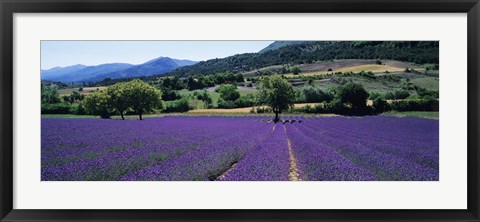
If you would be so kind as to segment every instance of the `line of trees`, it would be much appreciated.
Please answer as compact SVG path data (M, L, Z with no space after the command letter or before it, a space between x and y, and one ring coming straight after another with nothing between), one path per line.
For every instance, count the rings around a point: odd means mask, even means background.
M74 90L70 95L67 95L60 97L59 93L58 88L62 88L63 86L52 83L48 81L42 81L41 88L41 114L77 114L81 115L84 114L83 107L78 104L83 100L84 96L80 94Z
M366 115L380 113L391 110L404 111L438 111L438 92L416 87L416 93L411 95L408 90L400 89L385 93L367 92L360 83L347 82L336 88L330 88L326 90L310 85L295 89L286 79L279 76L271 76L262 78L257 85L260 92L256 95L241 95L234 84L223 84L215 90L221 95L218 101L218 108L233 108L259 106L266 105L270 107L262 112L273 112L278 122L278 115L285 111L307 113L333 113L345 115ZM64 96L60 98L58 90L42 83L42 114L86 114L97 115L103 118L109 118L113 115L120 115L123 120L126 114L137 114L141 120L143 114L155 111L172 112L186 112L193 108L186 97L181 99L164 103L162 99L162 91L140 80L131 80L133 81L116 83L105 90L100 91L84 96L77 92L72 92L71 96ZM206 89L195 93L192 97L204 102L206 108L212 108L213 99ZM319 103L314 106L308 106L300 108L294 108L293 103ZM367 98L373 101L372 105L367 106ZM262 111L257 108L257 112Z
M127 112L132 112L138 115L140 120L143 119L142 115L156 110L161 110L163 107L163 102L161 98L162 92L156 88L140 80L133 80L129 82L123 82L117 83L109 87L108 89L93 93L86 96L83 103L85 110L88 114L98 115L103 118L109 118L115 114L119 114L123 120L124 116Z
M274 121L279 121L278 115L284 111L288 111L308 113L332 113L346 115L367 115L376 114L391 110L404 111L438 111L439 107L438 92L426 90L421 88L417 89L417 95L410 99L405 99L407 95L403 91L393 92L394 96L404 99L388 103L386 99L392 97L391 93L381 94L374 94L373 104L371 106L367 105L367 101L371 94L367 92L361 84L352 82L346 83L335 89L325 92L318 88L311 86L305 87L296 92L291 84L286 80L277 76L272 76L264 79L259 85L258 105L265 105L269 106L269 110L275 114ZM314 106L307 106L300 108L294 108L293 105L298 98L299 93L301 97L308 98L308 102L322 102Z

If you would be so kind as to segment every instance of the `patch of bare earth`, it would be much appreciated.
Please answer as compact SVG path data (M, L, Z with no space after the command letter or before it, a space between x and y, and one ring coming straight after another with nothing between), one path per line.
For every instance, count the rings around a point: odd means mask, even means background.
M287 137L288 148L289 152L290 159L289 178L290 181L301 181L301 180L298 167L293 151L290 139ZM285 132L286 134L287 132L285 125L283 125Z
M219 176L218 176L216 180L222 180L237 164L238 163L235 163L231 165L231 167Z

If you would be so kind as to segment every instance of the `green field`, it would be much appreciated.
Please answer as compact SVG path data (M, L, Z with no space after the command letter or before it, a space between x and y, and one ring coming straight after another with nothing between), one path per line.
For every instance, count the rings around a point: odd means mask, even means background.
M44 118L99 118L98 116L88 115L84 115L66 114L42 114L41 117Z
M439 83L438 78L432 77L427 77L423 78L419 78L411 79L410 82L419 87L424 88L430 90L438 90L439 88Z

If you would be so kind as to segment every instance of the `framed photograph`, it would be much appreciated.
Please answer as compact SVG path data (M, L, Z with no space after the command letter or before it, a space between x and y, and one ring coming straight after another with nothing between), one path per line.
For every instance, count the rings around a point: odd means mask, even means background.
M0 221L228 221L297 221L301 220L356 221L384 220L389 221L479 221L479 145L478 134L479 56L479 0L385 1L228 1L192 0L180 1L100 1L17 1L1 0L1 122Z

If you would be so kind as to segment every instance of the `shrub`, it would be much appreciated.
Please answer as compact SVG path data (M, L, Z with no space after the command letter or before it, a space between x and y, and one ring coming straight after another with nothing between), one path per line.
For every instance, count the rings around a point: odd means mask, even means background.
M374 92L370 92L369 95L368 99L373 100L374 100L378 98L383 98L384 100L384 96L383 94L379 92L373 91Z
M169 89L165 89L163 90L162 91L162 100L167 101L172 101L180 99L182 97L174 90Z
M228 101L233 101L237 100L240 96L240 94L236 88L236 86L229 84L226 84L222 85L217 89L220 94L220 96L223 100Z
M235 102L235 108L246 107L250 107L255 105L255 97L251 94L243 96L242 96L238 99Z
M378 97L373 100L373 104L372 107L375 113L382 113L388 110L389 108L389 104L383 98L379 97Z
M435 99L422 99L418 100L409 100L395 101L390 104L392 110L401 111L438 111L439 109L439 101Z
M76 105L74 110L74 114L79 115L85 115L87 114L84 106L83 103L80 103Z
M311 86L305 86L299 90L299 102L313 103L318 102L330 101L332 100L334 96L332 93L323 91L319 88Z
M56 104L61 102L60 99L58 91L56 88L51 88L42 84L41 87L41 100L42 104L47 104L45 103L52 104Z
M406 90L396 90L388 92L384 95L384 98L389 100L404 99L408 98L410 95L410 93Z
M292 67L290 70L290 73L291 71L294 75L298 75L301 71L299 67L295 66L296 67Z
M355 83L348 83L338 89L338 99L343 103L350 105L352 110L354 110L358 111L363 110L366 106L366 101L369 95L367 91L365 90L361 84Z
M271 108L267 107L263 108L264 107L258 107L256 110L257 113L270 113L272 112Z
M335 98L334 100L330 102L325 104L324 107L325 113L333 113L340 114L344 112L344 107L342 102L339 98Z
M432 98L437 99L439 98L439 92L437 91L428 90L424 88L418 88L417 87L416 92L421 98L426 99Z
M187 112L193 108L189 105L189 104L188 100L186 98L182 98L182 99L170 102L167 103L167 107L166 108L164 111L165 113L176 112Z
M71 104L63 103L57 103L53 104L42 104L41 107L41 114L73 114L75 109L75 108L70 105Z
M203 101L205 105L205 108L210 108L212 105L213 100L212 99L210 95L207 91L207 90L204 89L201 93L198 93L197 98L199 100Z
M221 97L218 101L218 108L228 109L235 108L235 102L233 101L223 100Z

